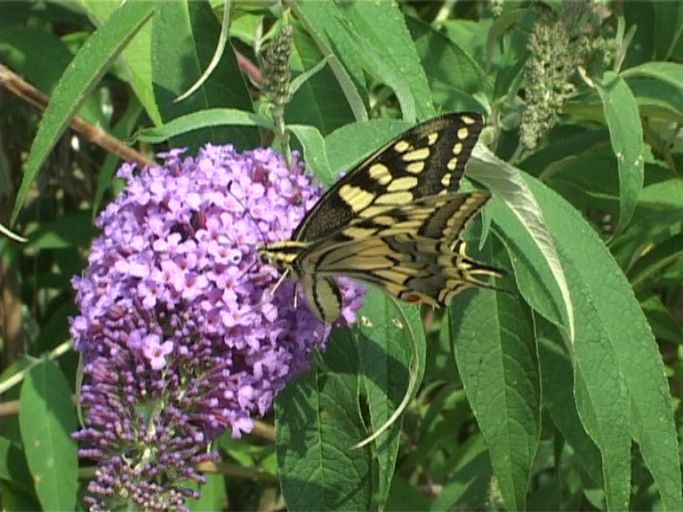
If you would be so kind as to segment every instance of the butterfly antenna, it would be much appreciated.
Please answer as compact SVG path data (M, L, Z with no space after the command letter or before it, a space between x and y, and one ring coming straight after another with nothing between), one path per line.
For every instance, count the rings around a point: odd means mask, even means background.
M256 220L244 203L239 197L231 191L232 181L229 181L227 188L228 192L242 208L245 213L251 220L258 232L264 246L269 245L264 234L261 230ZM286 269L281 275L270 293L274 295L277 290L289 273L289 269ZM246 272L249 272L258 262L258 257L248 268ZM296 288L295 290L294 295L295 306L296 308ZM279 226L279 218L276 216L276 221Z
M238 196L231 191L232 181L228 182L227 190L228 192L242 208L244 212L250 219L254 225L261 239L262 239L263 245L267 245L268 243L263 232L261 230L257 221L243 202Z

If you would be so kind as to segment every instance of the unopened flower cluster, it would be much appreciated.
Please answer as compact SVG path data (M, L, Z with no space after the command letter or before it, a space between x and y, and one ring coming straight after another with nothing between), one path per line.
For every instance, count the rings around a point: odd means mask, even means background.
M126 508L156 510L183 509L186 498L197 494L186 486L187 481L203 482L194 465L214 457L206 452L207 443L228 429L236 437L252 429L252 417L268 412L275 396L291 378L306 368L310 350L324 343L329 331L300 300L295 308L295 285L286 280L274 294L270 292L280 272L257 261L256 249L265 241L285 240L321 194L299 162L287 169L280 155L266 148L238 154L231 146L205 146L196 158L185 157L177 150L164 155L165 164L139 172L130 164L124 164L117 175L128 181L125 189L99 218L102 234L93 244L86 273L74 280L80 314L72 320L72 335L84 358L84 383L80 397L87 416L84 428L74 435L81 442L81 455L97 463L96 478L89 484L87 502L91 510ZM361 291L342 282L343 322L352 322L360 306Z
M536 21L528 43L530 55L525 68L525 97L526 107L522 115L521 134L521 142L527 149L533 149L538 145L538 140L554 126L566 101L576 93L575 81L581 69L586 74L593 72L597 75L613 60L615 53L615 43L613 39L605 38L601 33L603 19L609 15L605 7L595 2L585 1L566 2L557 12L538 3Z

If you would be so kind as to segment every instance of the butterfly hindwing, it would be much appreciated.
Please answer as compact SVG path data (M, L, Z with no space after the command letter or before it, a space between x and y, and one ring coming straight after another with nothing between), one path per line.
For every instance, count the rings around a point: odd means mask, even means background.
M342 274L363 282L375 285L391 295L406 301L423 303L434 306L447 305L456 294L468 287L486 284L476 280L477 275L501 275L496 269L479 264L466 255L464 241L459 237L469 220L482 208L488 198L485 193L432 195L412 204L395 207L377 216L360 220L307 248L300 257L305 282L317 283L332 276ZM318 295L309 299L321 319L337 318L329 316L330 307L321 307L320 293L330 285L322 282L305 286L306 290L315 290ZM438 229L443 236L431 238L432 231ZM353 227L355 238L350 238L346 233ZM328 303L338 304L329 297ZM395 220L388 226L387 219Z
M388 204L407 204L427 196L457 190L468 159L481 131L483 124L481 114L467 112L447 114L430 120L407 131L378 150L344 176L327 191L297 228L292 239L299 241L313 241L339 229L359 217L370 217L387 209Z

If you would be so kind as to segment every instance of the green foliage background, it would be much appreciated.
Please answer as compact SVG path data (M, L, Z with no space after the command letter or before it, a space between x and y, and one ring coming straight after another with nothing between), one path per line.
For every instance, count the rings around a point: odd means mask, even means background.
M226 464L214 469L194 510L291 509L682 509L680 460L683 318L683 138L683 4L676 2L402 2L234 2L229 17L229 43L214 71L187 100L175 102L205 71L220 40L225 5L219 1L130 2L83 0L79 3L4 1L0 7L0 56L3 64L51 98L43 113L0 82L0 210L2 223L29 238L26 244L0 238L0 335L2 343L0 469L3 509L73 510L93 468L80 467L70 434L78 427L72 396L77 386L77 358L69 346L68 317L75 313L70 278L84 269L95 215L121 186L112 176L120 160L68 128L74 115L151 155L163 148L229 142L245 149L271 142L282 148L284 128L323 184L404 129L443 111L473 110L485 113L488 126L468 168L468 177L492 191L495 198L468 234L482 258L510 271L501 285L511 293L468 291L445 312L421 311L370 292L359 326L334 332L329 348L309 373L288 387L256 435L237 441L225 436L216 443ZM292 55L293 93L281 119L271 117L259 86L259 73L244 68L243 57L258 67L265 49L284 23L294 27ZM420 384L404 415L374 442L362 449L350 449L388 419L404 397L411 375Z

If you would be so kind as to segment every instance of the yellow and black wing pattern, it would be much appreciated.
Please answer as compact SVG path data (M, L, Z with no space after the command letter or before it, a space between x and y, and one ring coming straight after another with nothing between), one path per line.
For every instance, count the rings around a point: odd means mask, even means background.
M482 127L481 115L473 113L460 113L441 116L414 127L380 149L342 178L323 196L303 220L290 240L266 245L260 251L267 261L281 268L302 284L309 305L323 322L333 322L341 312L341 297L333 276L343 275L373 285L402 300L436 306L447 305L458 292L470 286L488 286L476 279L477 275L501 275L500 271L474 261L467 256L461 234L470 219L484 206L490 196L484 192L458 193L459 182Z
M307 215L295 231L291 239L299 241L314 241L348 224L358 217L370 217L393 205L403 205L424 197L450 191L457 191L468 159L482 129L483 121L480 114L468 113L445 114L427 121L412 128L391 141L369 156L330 188Z

